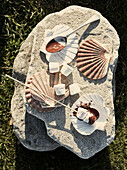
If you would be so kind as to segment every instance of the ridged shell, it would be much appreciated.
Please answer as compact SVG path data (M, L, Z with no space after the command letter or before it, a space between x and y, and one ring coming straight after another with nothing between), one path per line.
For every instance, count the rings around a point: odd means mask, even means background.
M51 30L50 29L46 30L44 36L44 40L41 46L40 51L46 54L46 59L50 62L59 62L59 65L63 65L64 62L69 63L73 60L77 53L78 47L78 41L77 37L75 33L71 35L67 38L67 43L65 47L61 51L53 53L50 53L46 51L46 46L48 42L54 38L58 37L59 36L67 37L65 36L67 35L73 31L69 26L65 25L58 25L56 26Z
M85 76L91 79L100 79L104 77L107 74L108 68L110 57L109 51L107 50L103 47L97 42L95 40L89 39L91 40L87 40L80 45L77 55L76 63L77 61L77 66L80 72Z
M45 70L42 70L42 72L37 73L30 78L27 83L28 84L30 88L26 88L25 93L28 103L34 108L40 112L45 112L50 111L54 109L54 107L56 107L60 106L60 105L47 97L43 96L41 93L41 92L52 98L57 100L60 101L64 100L69 95L69 91L68 88L69 84L66 79L66 77L61 75L61 73L52 74L48 74ZM55 94L54 85L60 83L64 83L66 88L66 92L65 95L58 96ZM34 89L35 90L39 91L40 93L35 92ZM32 90L33 88L34 90Z
M87 94L86 94L82 96L73 104L72 109L76 109L77 106L81 106L80 105L81 102L89 104L87 103L91 102L91 106L89 107L96 109L99 113L99 118L93 123L95 124L90 125L87 123L86 123L83 121L78 120L77 117L73 116L73 112L72 110L70 115L72 123L74 127L77 131L83 135L88 135L92 134L95 130L100 130L104 131L106 126L107 121L109 114L109 109L106 108L102 96L99 95L95 93L89 93Z

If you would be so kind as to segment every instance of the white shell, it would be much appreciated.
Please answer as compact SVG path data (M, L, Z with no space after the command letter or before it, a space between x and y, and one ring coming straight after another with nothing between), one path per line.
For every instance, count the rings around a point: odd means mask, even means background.
M73 104L72 109L76 109L77 108L75 107L80 105L80 102L86 103L90 103L88 102L92 101L91 104L91 108L92 108L96 109L99 113L99 118L91 125L88 124L83 121L78 120L76 116L73 116L73 112L72 110L70 115L72 123L74 127L77 131L83 135L88 135L92 134L95 130L100 130L104 131L105 129L105 128L109 114L109 109L106 108L104 104L104 100L103 100L102 96L99 95L95 93L89 93L87 94L86 94L82 96Z
M46 97L41 94L42 93L54 99L59 101L64 100L67 96L68 98L69 93L69 89L68 88L69 84L66 79L66 77L64 77L60 74L62 73L50 74L49 74L44 70L40 71L42 72L37 73L30 78L27 83L28 84L30 88L26 88L26 90L25 92L28 103L34 108L40 112L46 111L50 111L56 107L58 107L57 106L56 102L55 102L47 97ZM61 83L65 84L66 91L65 89L65 95L57 96L55 93L54 85ZM34 91L35 90L39 91L40 93L38 93ZM33 88L34 90L32 90Z
M59 25L55 26L51 31L50 29L46 30L44 36L44 40L41 46L40 51L46 54L46 59L50 62L59 62L60 67L64 62L69 63L73 60L76 55L78 48L78 39L75 33L71 35L67 38L67 42L66 46L62 50L58 52L52 53L46 51L46 46L49 41L58 36L62 36L65 37L70 33L73 31L69 26L65 25Z
M77 66L80 72L85 76L91 79L100 79L104 77L107 74L109 62L110 60L110 54L108 50L103 47L96 41L91 39L83 42L79 48L76 61L77 62Z

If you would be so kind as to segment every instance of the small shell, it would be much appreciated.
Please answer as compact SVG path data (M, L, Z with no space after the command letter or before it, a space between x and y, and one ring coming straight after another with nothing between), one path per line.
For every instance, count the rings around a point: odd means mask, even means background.
M59 25L55 26L51 31L50 29L46 30L44 36L44 40L41 46L40 51L46 54L46 59L50 62L59 62L60 67L64 62L69 63L73 60L76 55L78 48L78 41L77 37L75 33L71 35L67 38L67 43L65 47L61 51L53 53L47 52L46 49L47 43L54 38L58 37L59 36L67 37L65 36L67 35L73 31L69 26L65 25Z
M72 110L70 115L72 123L74 127L77 131L83 135L88 135L92 134L96 129L104 131L105 130L105 126L109 115L109 109L106 108L104 104L104 100L103 100L102 96L99 95L95 93L89 93L87 94L86 94L82 96L73 104L72 109L76 109L78 105L79 106L80 106L80 102L89 104L90 101L91 103L90 107L96 109L99 113L99 118L91 125L87 123L86 123L83 121L78 120L78 118L77 117L73 115L73 111Z
M87 40L83 43L81 45L78 51L76 62L77 62L77 66L80 72L85 76L91 79L100 79L104 77L107 74L108 68L110 57L109 51L102 47L99 43L94 40L90 40L92 39L88 40ZM107 55L108 53L108 57Z
M48 96L56 100L61 101L65 99L69 95L69 91L68 88L69 84L66 79L66 77L64 77L60 74L62 73L49 74L44 70L41 71L43 72L40 72L34 75L28 80L27 84L28 84L30 88L26 88L26 90L25 92L28 103L34 108L40 112L45 112L53 110L54 108L58 106L58 103L55 102L47 97L42 95L42 93L43 93ZM66 88L66 90L65 95L58 96L55 94L54 85L60 83L64 83ZM38 91L38 92L33 91L36 90ZM33 88L34 90L32 90ZM39 91L40 93L38 93Z

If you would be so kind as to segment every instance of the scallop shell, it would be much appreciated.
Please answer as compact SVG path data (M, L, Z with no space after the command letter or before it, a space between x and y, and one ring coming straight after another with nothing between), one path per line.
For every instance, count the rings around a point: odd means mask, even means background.
M109 51L100 45L99 43L94 40L90 39L91 40L86 40L86 41L82 43L78 51L76 62L77 62L77 66L80 72L85 76L91 79L100 79L104 77L107 74L108 68L110 57Z
M71 35L67 38L67 42L66 46L62 50L58 52L52 53L46 51L46 46L48 42L54 38L58 37L59 36L67 37L65 36L67 35L73 31L69 26L65 25L59 25L55 26L51 31L50 29L46 30L44 36L44 40L41 46L40 51L46 54L46 59L50 62L59 62L59 65L63 65L64 62L69 63L73 60L77 53L78 49L78 39L75 33Z
M27 87L25 91L25 95L27 100L30 105L38 111L41 112L45 112L53 110L55 107L62 106L55 103L57 102L55 102L47 97L46 97L42 95L43 93L48 96L56 100L61 101L68 97L69 93L69 88L68 90L69 85L68 81L67 81L65 76L61 76L63 75L60 73L53 74L49 74L44 70L42 70L42 72L37 73L30 78L27 83L27 84L30 88ZM66 90L65 95L58 96L55 94L54 85L61 83L65 84ZM41 93L38 93L39 91ZM35 89L36 91L34 91ZM38 92L36 92L37 90Z
M82 96L73 104L72 109L76 109L77 106L81 106L80 105L81 102L86 103L88 104L91 100L92 101L90 107L96 109L99 113L99 118L91 125L88 124L83 121L78 120L76 116L73 116L73 112L72 110L70 115L72 123L74 127L77 131L83 135L88 135L92 134L95 130L99 130L104 131L105 129L105 128L109 114L109 109L106 108L102 96L99 95L95 93L89 93L87 94L86 94Z

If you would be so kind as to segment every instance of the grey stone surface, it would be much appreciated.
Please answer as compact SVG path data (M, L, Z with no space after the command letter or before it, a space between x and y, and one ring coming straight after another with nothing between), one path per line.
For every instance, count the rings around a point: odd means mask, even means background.
M24 87L21 85L17 83L15 85L15 89L13 97L11 103L11 110L13 121L13 127L16 135L22 144L27 148L32 150L41 151L46 151L53 150L60 146L60 145L51 139L47 134L45 123L41 120L27 113L26 110L24 103L23 97L22 95L24 91ZM14 74L14 77L23 82L25 82L27 73L28 72L29 64L31 60L32 50L32 46L34 38L35 32L32 32L23 44L20 49L19 53L16 58L14 62L13 70Z
M55 141L66 148L73 152L81 158L86 159L92 156L104 148L112 142L114 138L115 134L115 117L113 100L114 98L114 82L113 77L115 73L115 70L118 58L119 38L116 31L111 25L101 14L94 10L77 6L71 6L61 11L53 14L51 14L46 17L39 23L37 25L31 33L36 32L34 38L34 42L32 46L33 50L28 72L26 80L28 80L31 76L37 72L42 68L48 69L48 64L45 58L44 54L39 52L40 45L42 41L44 32L48 28L52 29L55 25L60 24L65 24L69 26L74 29L81 25L89 18L97 12L101 17L100 22L94 23L87 27L83 28L77 32L79 43L83 41L84 39L88 38L92 38L98 41L103 44L111 50L111 60L110 62L107 76L100 80L90 80L82 76L79 72L76 66L75 60L72 61L71 65L74 70L72 74L67 79L72 83L78 83L81 88L81 94L73 96L69 96L65 101L68 106L72 106L72 105L77 99L79 97L86 93L98 93L104 98L105 106L110 109L110 113L105 131L101 131L97 130L89 136L85 136L80 134L76 131L72 125L69 114L70 114L70 110L66 108L62 107L58 108L51 112L44 113L40 113L33 109L26 103L27 110L29 114L34 116L44 121L46 126L48 135ZM23 102L26 102L25 97ZM24 97L24 90L22 94Z

